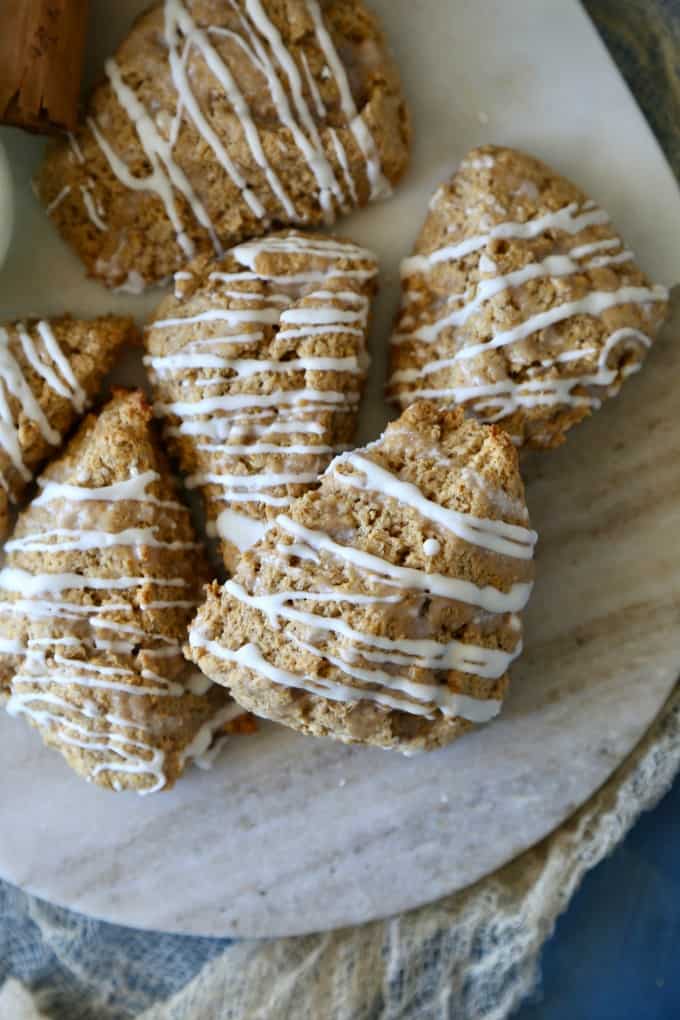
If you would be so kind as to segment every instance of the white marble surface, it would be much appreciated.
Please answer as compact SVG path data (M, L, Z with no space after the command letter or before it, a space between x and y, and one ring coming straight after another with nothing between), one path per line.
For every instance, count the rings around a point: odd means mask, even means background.
M502 719L441 752L413 759L303 738L267 725L255 738L235 740L213 773L193 772L170 794L144 799L110 795L86 786L21 723L0 717L0 875L62 904L122 923L199 934L279 935L364 921L423 903L476 880L546 834L605 780L653 719L680 670L677 630L680 611L680 442L674 381L680 374L680 352L671 331L621 397L575 433L562 451L526 460L531 511L540 534L539 578L528 619L527 648ZM669 284L680 276L680 204L675 183L644 121L584 15L573 0L478 0L453 4L447 0L376 0L398 55L414 112L416 146L410 177L390 203L358 215L340 229L380 252L385 282L373 337L374 367L364 414L364 436L374 436L385 420L382 400L385 342L396 300L398 262L413 241L432 190L471 146L486 140L524 146L576 178L608 208L651 274ZM51 231L31 195L27 177L39 158L40 141L4 131L17 182L15 243L0 279L0 316L126 309L142 314L156 299L120 299L83 280L79 266ZM145 0L97 1L93 55L102 54ZM130 362L121 374L133 379L137 370Z

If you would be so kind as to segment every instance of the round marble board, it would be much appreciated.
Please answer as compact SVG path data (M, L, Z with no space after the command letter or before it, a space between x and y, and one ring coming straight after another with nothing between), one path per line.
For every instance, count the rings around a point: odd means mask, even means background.
M211 773L192 771L171 793L144 799L89 788L21 722L0 718L0 875L56 902L124 924L205 935L271 936L316 930L383 917L439 897L478 879L548 833L597 788L629 752L659 710L680 669L677 627L680 620L680 441L674 380L680 376L680 351L669 329L642 374L555 453L525 459L531 517L540 534L537 584L527 619L526 654L515 670L511 695L500 720L442 751L413 759L306 738L266 724L253 738L235 738ZM398 262L410 249L432 191L470 147L488 140L532 150L578 181L609 211L652 276L671 285L680 262L680 202L674 180L645 122L576 0L527 0L515 5L498 0L452 5L446 0L375 0L400 62L414 117L415 149L410 177L391 200L341 223L338 230L379 252L384 285L373 332L373 373L364 406L363 440L377 435L388 417L382 401L386 338L398 296ZM10 258L0 277L0 316L123 310L146 316L159 297L116 297L84 279L80 266L58 239L31 194L30 177L40 158L41 141L4 131L16 184L16 231ZM92 7L91 71L119 39L145 0L97 1ZM143 380L138 359L121 368L117 378L134 383Z

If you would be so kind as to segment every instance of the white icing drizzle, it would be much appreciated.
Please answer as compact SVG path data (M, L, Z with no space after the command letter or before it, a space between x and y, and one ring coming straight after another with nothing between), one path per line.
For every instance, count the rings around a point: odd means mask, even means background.
M146 546L151 548L180 549L198 548L197 543L159 541L155 535L155 526L147 528L130 528L114 533L98 530L81 530L60 528L47 530L41 533L39 538L32 535L14 539L5 543L5 552L16 551L30 552L47 551L58 552L127 546L131 547ZM60 540L54 543L45 540L53 538Z
M173 159L170 145L159 133L151 117L132 89L125 83L116 62L110 59L105 63L105 70L117 99L133 124L146 157L151 165L153 171L143 179L136 177L106 139L97 123L89 117L88 124L112 171L122 184L131 190L155 192L162 202L175 232L177 242L187 257L192 257L195 251L194 243L186 232L173 192L173 188L180 192L189 205L196 220L208 233L218 254L222 250L207 212L194 190L186 174Z
M266 522L238 512L227 506L220 513L215 521L208 524L208 532L212 537L216 536L234 545L240 552L244 552L263 537L267 528Z
M72 132L68 132L68 140L70 149L74 160L81 165L85 164L85 158L78 140Z
M443 506L426 498L417 485L401 480L379 464L357 453L347 453L335 460L330 471L334 480L340 484L371 491L396 500L414 509L422 516L469 543L512 558L532 559L537 537L536 533L520 526L489 518L481 518ZM354 470L349 474L338 469L345 464Z
M577 203L572 203L555 212L551 212L524 223L508 222L497 224L485 234L472 237L429 253L409 257L402 262L401 271L403 279L417 273L427 273L440 263L456 261L484 248L494 239L520 239L527 240L539 237L548 230L560 230L571 235L577 234L591 226L607 225L610 221L608 214L603 210L590 207L587 202L583 207L584 211L579 213Z
M256 357L233 356L223 348L242 338L241 333L190 338L178 352L145 358L154 381L169 384L172 397L181 397L185 386L199 391L198 399L157 401L155 413L180 419L166 430L170 437L189 435L200 438L196 450L207 455L203 465L186 481L190 487L216 486L208 498L228 505L229 513L217 512L209 530L228 542L233 541L226 528L234 526L233 543L243 550L246 536L261 537L264 521L239 509L250 505L256 515L259 507L284 508L295 498L286 487L314 485L338 447L328 442L310 443L296 442L297 435L314 434L324 439L332 425L310 420L319 413L352 414L359 400L360 382L367 365L365 342L369 310L369 297L353 288L352 265L370 260L367 277L378 271L373 255L351 244L290 233L239 246L230 253L244 268L242 272L213 273L210 278L226 285L216 296L217 305L190 315L177 315L155 321L149 328L162 330L217 323L236 330L272 327L272 342L289 342L286 355L294 353L295 341L318 335L358 337L351 345L355 352L344 356ZM241 289L256 280L264 285L261 290L279 285L281 277L257 272L261 254L276 255L278 265L290 255L324 260L323 286L306 281L305 293L276 291L274 295ZM282 376L281 389L266 393L266 385L256 385L261 377ZM281 462L244 466L236 457L277 457ZM255 382L255 390L228 392L233 382ZM262 328L249 338L265 339ZM334 389L315 388L330 382ZM322 381L307 373L322 373ZM300 381L289 379L296 372Z
M183 327L203 322L224 322L231 326L236 326L248 323L278 324L281 314L280 308L274 307L263 307L257 310L224 308L210 309L192 316L182 316L153 321L147 328L152 329L163 329Z
M620 237L608 238L594 242L577 246L571 250L569 254L572 259L580 259L622 246L622 241Z
M262 300L261 294L257 292L252 292L240 290L230 290L226 289L222 291L222 296L236 300L258 302ZM280 304L286 308L290 303L290 297L286 294L267 294L267 301L271 304ZM223 277L230 274L211 274L211 278L222 276Z
M192 349L198 350L199 348L210 349L228 344L231 346L242 346L255 344L264 338L264 332L256 330L248 333L240 334L230 334L222 336L209 336L200 338L192 342Z
M280 485L299 484L315 480L317 476L316 472L306 475L295 472L274 473L267 472L260 474L238 475L228 475L224 474L214 475L208 474L189 476L187 480L188 487L193 487L199 484L213 484L236 489L241 485L246 489L264 489Z
M317 553L324 552L376 577L382 580L386 578L396 581L402 587L477 606L493 613L516 612L524 608L531 592L532 584L523 582L514 584L507 593L490 586L480 587L470 582L436 573L392 564L382 558L353 547L340 544L332 540L326 533L306 528L283 514L276 518L277 523L299 543Z
M0 653L7 655L22 655L24 651L24 644L17 639L13 639L2 637L0 637Z
M181 103L189 113L198 131L209 144L219 163L242 193L254 214L259 218L266 217L266 210L261 202L248 187L242 174L237 169L218 134L203 113L191 89L185 65L177 51L179 28L190 43L198 48L206 64L223 89L240 122L251 152L257 164L263 172L270 188L291 220L297 219L294 206L288 197L279 178L265 156L257 128L251 116L245 99L227 65L210 42L206 33L198 28L180 0L165 0L165 32L173 81Z
M344 182L353 205L358 206L359 200L355 183L352 175L346 151L338 134L334 128L329 128L329 133L334 147L335 153L342 170Z
M358 113L351 91L345 67L339 57L324 21L319 3L315 0L306 0L308 9L311 14L319 44L334 78L340 94L341 109L347 120L355 140L365 160L371 199L388 198L392 190L382 171L379 154L373 137L365 121Z
M453 640L444 643L430 639L415 639L401 638L394 640L353 628L340 617L327 617L293 608L287 604L298 599L323 602L334 601L351 605L365 604L366 597L352 593L332 593L335 597L331 600L322 593L289 591L260 596L250 595L235 581L226 581L225 590L240 602L258 610L267 616L273 626L278 627L280 619L301 624L315 631L324 631L345 638L355 646L366 645L372 650L380 650L374 661L438 670L456 670L481 676L487 679L496 679L503 675L511 662L519 653L519 647L512 653L480 647ZM372 658L364 649L356 651L363 658Z
M493 717L501 707L498 699L458 694L448 687L451 672L466 674L487 682L486 694L492 694L491 684L503 677L521 650L521 628L515 613L524 607L532 587L530 582L514 583L507 592L488 585L482 588L459 577L398 565L358 547L351 528L337 541L324 531L311 529L282 514L275 522L291 541L278 541L273 554L270 543L256 547L252 572L254 591L248 591L240 577L226 582L223 595L264 616L268 627L282 632L284 638L302 652L334 668L322 676L304 663L296 673L274 665L252 639L235 650L208 636L200 617L189 633L195 659L212 675L204 654L258 674L273 683L344 703L366 701L433 720L440 714L481 723ZM535 532L500 520L482 519L435 504L414 484L401 479L362 453L350 453L335 460L324 477L339 484L369 490L378 499L396 499L433 523L487 552L522 560L530 559L536 539ZM504 625L517 634L511 651L453 638L443 641L441 629L434 631L423 611L432 597L479 607L469 621L491 637ZM325 580L330 571L309 590L313 576L292 563L293 559L313 562L321 570L324 556L338 561L370 590L348 590ZM382 628L382 616L366 617L368 626L353 621L362 618L361 607L393 606L395 613L408 597L415 603L402 611L405 618L414 620L415 636L390 637ZM290 588L268 591L264 564L281 559ZM439 555L442 543L430 537L424 541L423 552L429 558ZM335 604L339 609L327 615L318 608ZM429 458L429 452L416 451L419 459ZM293 587L298 580L306 585L302 591ZM380 450L380 441L368 449Z
M108 231L108 227L95 203L92 193L87 186L81 184L80 189L86 211L91 221L100 232Z
M318 119L323 120L326 116L327 112L317 84L312 74L306 53L301 51L300 56L307 84L315 106Z
M146 286L146 282L144 278L141 274L134 270L130 270L124 282L111 289L113 293L118 293L138 295L142 294ZM162 285L163 281L158 282Z
M466 159L461 162L460 167L461 169L468 168L478 170L492 169L495 165L495 159L491 154L486 154L481 156Z
M495 486L478 471L465 466L460 473L461 480L468 488L480 491L493 507L497 509L501 514L528 519L528 510L523 500L511 497L502 488Z
M203 651L219 660L233 663L267 678L276 684L295 689L300 689L327 699L342 702L372 701L388 708L428 717L434 717L436 707L449 716L458 716L479 722L486 722L500 711L500 702L493 700L479 700L450 692L446 687L411 683L408 692L414 699L392 697L383 690L372 690L326 679L319 679L292 672L276 667L264 657L256 645L250 643L233 652L216 641L208 639L194 627L190 633L190 641L192 648ZM399 678L391 674L382 674L389 678L391 687L396 690ZM424 705L415 699L417 695L428 700ZM317 655L317 649L309 645L307 649ZM344 659L339 667L346 670Z
M92 487L62 483L49 479L40 479L38 483L42 490L41 494L34 500L33 505L44 505L56 500L67 500L71 502L79 502L102 501L106 502L127 501L145 502L155 506L176 510L184 510L183 505L176 501L161 500L146 491L152 483L161 480L157 472L150 470L106 486Z
M180 641L137 623L137 610L165 611L175 607L191 609L196 600L160 598L138 606L134 600L115 602L111 593L153 586L161 590L186 588L189 583L182 578L146 576L103 577L74 570L36 574L10 561L0 572L0 591L22 596L0 602L0 629L13 618L25 621L26 633L23 638L0 637L0 653L23 658L22 668L14 674L8 712L29 717L40 729L57 732L59 743L85 750L96 757L89 763L90 779L104 773L149 777L141 792L152 793L166 785L166 755L153 738L153 715L144 723L142 711L127 702L131 698L181 697L193 687L160 674L144 664L147 657L160 662L183 661ZM87 504L127 502L140 504L139 513L146 513L145 508L188 512L176 502L157 499L147 489L161 478L156 472L148 471L100 488L46 481L34 506L47 507L54 526L13 539L5 547L10 556L47 552L82 551L119 546L130 547L137 560L145 548L179 551L196 547L194 542L161 541L156 532L161 522L113 531L85 527ZM87 696L87 692L106 692L109 711ZM103 602L78 601L79 593L105 593ZM72 635L59 633L67 622L73 626ZM79 697L72 701L66 693L77 688ZM105 662L93 660L96 653L107 655ZM84 523L80 529L68 525L74 520ZM41 627L42 636L35 636L33 625ZM103 519L94 507L93 520ZM116 789L124 785L117 780L111 780ZM141 659L140 667L134 665L137 653Z
M69 185L65 185L58 193L55 197L46 207L46 213L49 215L58 208L59 205L63 202L70 192L71 188Z
M582 298L568 300L527 317L513 328L492 332L488 340L477 344L473 331L464 328L468 320L498 296L540 278L557 279L630 262L634 253L624 249L621 237L611 237L572 246L568 254L554 254L504 275L482 250L494 238L534 239L549 229L575 236L588 228L609 223L607 215L588 200L580 209L576 203L524 223L499 223L488 232L427 254L414 256L403 263L402 272L405 281L414 274L431 272L438 264L460 260L477 251L482 251L478 265L482 276L473 293L452 295L434 321L418 325L413 314L402 315L399 331L393 335L392 344L413 343L420 346L437 343L445 330L452 330L453 344L443 356L434 356L419 367L395 370L389 383L403 407L417 398L469 404L476 417L485 422L500 422L519 408L558 405L599 407L604 393L591 392L594 388L615 394L622 378L638 369L639 365L627 366L621 373L608 367L608 357L616 345L633 342L648 348L652 340L639 330L619 329L610 336L601 351L591 346L560 352L542 358L540 375L518 383L509 376L486 383L466 364L499 349L509 347L577 316L601 317L606 311L629 304L645 307L668 300L668 291L662 287L631 286L624 282L615 290L592 290ZM595 369L553 379L545 372L560 364L592 360L596 354L599 358ZM423 385L428 377L457 368L459 373L449 385Z
M319 200L326 222L332 222L334 218L332 199L333 194L342 208L343 196L332 167L327 158L319 132L303 93L302 82L296 63L285 46L279 31L267 16L259 0L246 0L246 12L251 21L241 14L241 22L256 54L258 68L264 75L281 124L289 130L298 149L305 159L317 182ZM285 90L266 49L261 43L255 30L259 31L269 44L273 55L285 73L293 98L299 121L295 118ZM236 9L236 3L232 0L232 6Z
M140 791L143 796L161 790L166 784L164 769L165 755L162 750L144 741L116 731L133 729L137 732L144 731L145 727L108 713L101 715L85 707L79 708L68 701L48 692L14 692L6 705L8 713L15 716L26 715L41 729L59 728L59 742L95 754L107 754L106 761L91 765L92 779L104 772L149 775L152 785ZM76 722L64 715L64 711L75 714L84 720L84 724ZM96 730L95 723L108 723L107 730ZM35 678L31 674L23 678L24 682L35 684ZM39 706L49 705L60 710L56 712Z
M182 753L183 762L192 762L198 767L204 769L210 769L224 746L225 738L216 740L216 736L224 726L245 714L244 709L235 702L231 702L218 711L213 718L209 720L199 729L191 742ZM204 693L210 686L209 680L207 689L192 693Z
M566 302L544 312L538 313L516 327L495 334L491 340L484 344L473 344L462 348L455 356L456 360L472 358L489 350L505 346L526 338L534 333L578 315L600 316L605 310L626 304L643 304L647 302L664 302L668 300L668 290L663 287L645 287L623 286L614 291L592 292L582 299Z
M278 391L270 394L243 393L222 395L214 397L208 397L192 402L173 402L169 404L157 403L156 410L161 414L175 414L181 417L211 414L217 411L244 411L249 409L270 408L276 409L280 406L297 406L307 411L313 407L327 405L347 405L347 400L345 394L334 391L303 389L301 390ZM357 403L358 396L350 402Z
M29 481L33 475L24 462L22 444L19 431L19 422L15 417L8 398L12 397L20 406L23 414L33 421L45 441L53 446L60 445L62 435L52 427L26 379L17 360L10 348L10 334L8 329L0 327L0 445L16 470L25 481ZM88 398L76 379L70 364L60 348L52 330L47 322L42 321L36 326L43 350L39 350L36 341L21 323L16 328L24 356L31 367L47 384L53 391L70 402L77 413L82 413ZM8 488L8 482L3 478L3 487Z
M278 276L264 277L256 273L257 258L262 254L289 254L328 259L329 261L342 260L375 262L375 256L371 251L348 242L341 242L334 238L327 238L292 233L285 236L276 236L255 240L239 245L232 249L231 253L238 262L255 273L257 279L269 279L279 283L283 277ZM300 282L306 282L320 278L305 275L295 278ZM375 276L376 268L365 270L365 279ZM338 275L349 277L349 270L338 270ZM323 270L323 278L327 280L329 276L329 270Z
M66 384L66 389L57 390L71 402L75 410L80 414L85 410L88 398L75 376L70 363L60 348L52 329L49 323L43 320L37 323L37 329L47 353L54 363L61 374Z
M287 457L333 455L341 448L320 444L290 444L284 446L280 444L255 442L251 444L244 444L211 442L197 444L198 450L221 452L231 456L280 455Z
M149 584L167 587L186 587L188 582L180 578L173 579L124 576L112 578L85 576L71 572L64 572L34 575L20 568L5 566L0 571L0 590L12 592L20 591L25 595L31 596L43 594L62 594L65 590L78 591L93 590L97 591L116 590L126 590Z
M592 259L585 266L590 269L603 268L613 265L625 264L634 260L634 253L629 250L625 250L617 254L609 256L599 256Z
M200 600L193 599L189 600L158 600L144 601L140 600L139 605L142 610L163 610L173 608L190 608L195 607L200 604Z
M531 263L520 269L505 275L499 275L480 281L474 298L431 324L425 324L412 332L395 334L392 342L396 344L408 341L434 342L447 327L461 327L492 298L536 279L545 278L558 278L578 274L593 266L592 262L582 266L568 256L548 256L541 262ZM630 253L625 253L626 260L630 260ZM486 273L494 270L487 266Z
M277 212L268 210L266 199L270 194L289 222L304 222L282 180L267 154L256 121L229 63L212 40L227 38L246 56L255 72L263 77L282 127L287 130L314 178L319 203L327 223L335 221L336 209L345 211L359 200L348 157L337 131L325 124L328 113L305 52L300 53L301 70L260 0L246 0L244 11L234 0L229 2L239 21L240 31L218 26L198 26L183 0L164 0L164 39L176 102L174 114L152 115L125 80L114 60L107 61L106 70L113 92L133 125L152 172L138 178L104 135L103 124L89 117L88 126L115 176L129 190L154 192L161 201L183 253L191 258L195 248L174 194L183 196L195 221L207 232L217 253L221 252L220 242L205 205L174 154L184 117L188 119L211 151L222 171L239 191L254 217L266 224ZM346 73L316 0L305 0L313 22L316 41L334 78L347 127L364 159L371 198L385 197L391 188L383 175L376 143L367 124L356 107ZM225 96L237 120L251 156L263 179L256 185L248 183L246 172L235 161L192 88L192 70L188 61L199 56ZM88 186L80 185L87 215L100 232L108 228ZM326 151L322 132L327 134L343 175L341 185ZM71 148L78 163L86 162L76 139L70 135ZM51 213L68 192L59 194L47 209ZM313 110L305 97L304 82Z
M87 401L87 397L74 375L71 367L60 348L48 323L42 320L36 327L46 353L56 367L56 372L48 360L41 356L33 339L23 324L19 323L16 328L24 355L30 366L48 385L55 392L69 401L78 414L83 412Z
M189 489L207 485L216 485L222 488L221 499L236 504L256 503L273 507L284 507L289 505L295 497L289 496L275 496L265 490L287 485L311 485L319 479L319 471L277 473L270 472L260 475L234 475L230 476L222 474L198 473L187 477L186 484Z
M307 371L333 372L357 374L363 371L356 356L342 358L326 357L307 357L284 362L262 359L226 359L216 355L196 354L189 353L157 357L144 358L145 363L151 366L158 376L170 375L185 369L206 368L233 372L239 379L248 378L263 374L283 374L292 372ZM212 380L221 384L223 379Z
M246 437L301 434L324 435L324 427L319 422L287 417L289 413L284 410L278 417L269 423L259 425L251 422L253 418L262 417L256 412L244 418L238 416L185 422L179 427L167 430L169 435L192 435L210 438L217 442ZM321 452L332 452L332 448L321 447ZM290 446L281 449L289 450Z
M501 420L520 408L557 405L591 407L597 410L601 405L601 397L593 393L574 393L579 388L598 388L607 395L613 396L618 390L618 370L607 368L607 361L613 349L620 344L631 341L647 348L651 346L651 338L636 329L624 328L611 334L600 352L596 371L562 378L540 378L519 384L509 379L490 384L481 384L465 386L453 386L437 389L418 389L418 396L423 399L446 400L458 403L472 401L476 417L483 422L493 423ZM625 368L621 376L626 377L640 370L640 362Z

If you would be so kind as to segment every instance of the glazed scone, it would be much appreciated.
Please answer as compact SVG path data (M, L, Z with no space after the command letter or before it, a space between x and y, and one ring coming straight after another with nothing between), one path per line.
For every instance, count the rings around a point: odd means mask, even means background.
M498 713L508 682L508 667L521 651L521 613L531 592L536 534L530 530L517 453L503 430L465 419L461 410L447 411L423 401L412 406L370 447L338 457L325 473L320 489L296 501L242 559L234 577L220 591L214 584L190 629L190 654L208 678L225 685L245 708L305 733L411 752L436 748Z
M202 255L177 276L175 296L163 301L146 333L147 365L153 384L157 413L165 417L168 445L186 476L186 485L202 489L210 534L219 535L225 565L232 571L240 554L263 534L266 523L316 483L335 453L352 442L367 363L366 340L371 299L376 287L377 264L372 253L339 239L286 232L238 246L218 261Z
M436 192L413 255L402 264L403 303L392 340L391 374L387 395L402 408L417 399L429 398L448 406L461 405L481 421L501 423L517 444L546 449L562 443L568 430L617 393L626 378L638 370L667 313L667 290L651 284L611 223L609 216L579 189L540 161L511 149L488 146L471 152L454 176Z
M85 778L110 789L147 793L172 786L188 759L205 752L215 735L244 715L222 688L210 684L183 658L182 645L206 575L205 561L185 507L177 501L176 488L150 426L151 411L140 392L118 391L98 417L87 417L61 458L51 464L40 480L41 493L19 517L0 576L0 691L9 692L8 712L27 717L39 730L46 744L60 751L70 765Z
M69 139L51 146L36 183L38 195L63 237L74 247L90 274L109 287L135 291L165 279L195 255L208 250L219 256L229 247L281 227L330 225L339 215L388 195L405 170L409 148L409 122L397 72L377 21L360 0L164 0L139 18L114 59L106 62L106 79L92 94L82 127Z
M0 325L0 541L5 538L11 526L11 508L21 500L40 465L62 445L66 434L83 413L99 390L104 377L112 367L122 347L137 338L132 319L111 316L85 321L64 316L49 320L27 320Z

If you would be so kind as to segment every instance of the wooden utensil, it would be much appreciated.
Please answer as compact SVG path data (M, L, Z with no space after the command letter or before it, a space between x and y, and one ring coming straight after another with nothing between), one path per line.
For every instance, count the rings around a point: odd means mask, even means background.
M0 0L0 123L10 124L34 132L45 133L74 128L76 124L85 39L88 0Z

